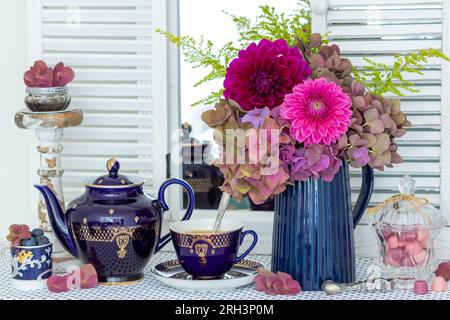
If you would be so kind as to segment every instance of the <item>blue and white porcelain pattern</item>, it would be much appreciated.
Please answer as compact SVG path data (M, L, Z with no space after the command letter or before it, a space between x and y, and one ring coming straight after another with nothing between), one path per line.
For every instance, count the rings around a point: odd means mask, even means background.
M8 265L8 260L10 260L12 282L12 286L20 290L35 290L45 288L47 283L47 279L52 275L52 243L40 246L32 247L24 247L20 246L16 247L4 248L2 256L5 265ZM10 257L5 257L8 250Z
M408 290L397 290L383 294L359 293L352 292L340 294L335 296L328 296L324 293L319 291L303 292L297 296L271 296L258 292L250 285L233 290L218 292L192 292L180 290L161 284L151 272L151 266L177 257L174 253L161 252L154 255L149 265L144 270L145 276L143 281L129 286L99 286L93 289L85 290L74 290L67 293L54 294L46 290L42 290L30 292L22 292L11 288L9 270L4 266L0 265L0 299L53 300L68 300L72 299L83 300L157 300L260 300L450 300L450 292L440 293L431 293L427 295L419 296ZM367 278L367 272L377 264L376 259L357 259L357 281ZM270 255L254 255L249 257L270 267Z

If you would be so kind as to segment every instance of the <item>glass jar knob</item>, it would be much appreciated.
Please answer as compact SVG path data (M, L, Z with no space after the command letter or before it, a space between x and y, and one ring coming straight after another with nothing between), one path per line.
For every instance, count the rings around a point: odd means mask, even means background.
M407 175L400 179L400 180L398 185L400 193L403 194L415 195L415 181L411 176Z

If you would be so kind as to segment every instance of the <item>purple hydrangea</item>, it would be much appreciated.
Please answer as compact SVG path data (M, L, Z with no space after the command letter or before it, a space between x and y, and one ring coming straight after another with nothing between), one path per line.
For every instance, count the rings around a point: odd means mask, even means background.
M321 178L325 181L330 182L341 167L342 163L338 156L339 152L337 145L327 146L319 144L314 144L297 150L294 145L285 145L281 147L280 156L286 169L290 174L291 180L296 181L304 181L310 178L318 179Z
M242 118L242 122L247 123L251 123L254 128L258 128L262 127L267 117L269 117L271 112L270 112L270 108L266 107L262 109L255 109L251 111L250 111Z

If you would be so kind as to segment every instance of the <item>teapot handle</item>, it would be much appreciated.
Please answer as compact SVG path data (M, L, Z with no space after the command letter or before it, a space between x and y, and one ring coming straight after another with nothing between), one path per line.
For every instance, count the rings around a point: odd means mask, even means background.
M353 209L353 218L354 226L355 228L358 224L368 206L373 192L374 182L374 174L373 170L370 166L366 165L367 166L362 167L362 180L360 193L356 203Z
M185 188L187 192L188 196L188 207L186 212L182 219L183 220L189 220L193 212L195 200L195 196L194 192L192 188L185 180L175 179L170 179L163 183L160 188L158 194L158 200L161 204L163 211L165 212L169 210L169 208L165 200L164 195L166 188L173 184L178 184ZM155 253L159 251L166 245L171 241L171 237L170 232L163 237L161 237L156 249Z

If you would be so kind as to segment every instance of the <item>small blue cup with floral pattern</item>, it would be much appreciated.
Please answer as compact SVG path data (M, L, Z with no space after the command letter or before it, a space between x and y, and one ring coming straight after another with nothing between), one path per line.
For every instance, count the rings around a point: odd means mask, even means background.
M47 285L47 279L52 275L52 244L45 244L45 245L29 247L25 246L11 246L3 248L1 254L3 262L7 265L11 266L12 274L12 285L15 289L26 291L31 290L44 289Z

